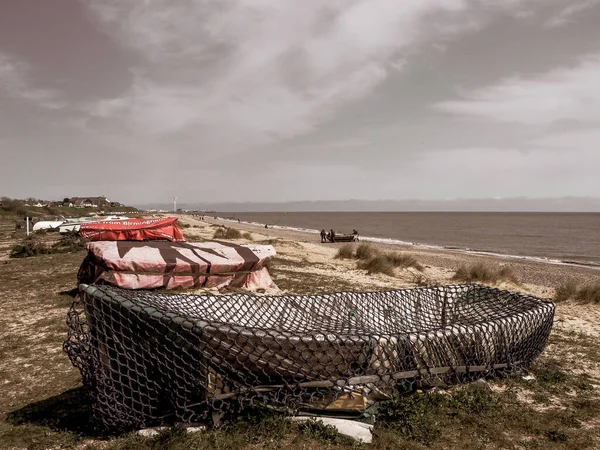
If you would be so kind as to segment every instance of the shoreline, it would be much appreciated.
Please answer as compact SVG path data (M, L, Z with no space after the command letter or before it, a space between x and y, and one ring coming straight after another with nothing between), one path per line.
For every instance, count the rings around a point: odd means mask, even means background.
M418 247L413 245L387 241L383 242L368 241L370 245L382 251L391 252L398 251L411 254L426 268L430 277L441 283L451 283L451 276L461 267L481 263L493 266L510 266L523 288L527 284L527 291L548 298L553 296L556 288L570 281L580 284L598 281L599 273L597 268L578 265L548 263L544 260L532 260L501 255L467 252L461 250L426 247ZM200 221L200 216L183 214L178 217L184 220L192 220L197 224L226 226L260 235L263 240L277 238L297 244L301 244L305 250L304 257L310 259L310 252L328 254L327 259L332 260L339 247L346 244L340 243L321 243L316 232L309 230L300 230L278 225L265 229L264 224L252 223L210 216L204 216L204 221Z
M526 255L517 255L500 253L489 250L481 250L457 247L404 241L397 239L381 237L364 236L360 236L360 241L386 245L392 245L406 247L411 247L417 250L427 250L455 252L467 255L484 256L545 264L562 266L587 268L593 270L600 271L600 264L586 261L577 261L554 259L540 256ZM312 234L319 234L320 230L282 225L275 224L264 230L278 230L301 233ZM264 224L256 222L240 221L232 219L215 216L205 216L215 220L232 224L254 226L264 228Z

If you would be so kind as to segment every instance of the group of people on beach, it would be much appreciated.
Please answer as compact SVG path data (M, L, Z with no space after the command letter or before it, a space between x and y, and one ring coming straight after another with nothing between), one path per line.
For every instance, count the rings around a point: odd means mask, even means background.
M336 235L335 231L332 229L327 233L324 228L320 231L321 243L333 242L346 241L359 241L359 235L358 230L354 229L351 235Z

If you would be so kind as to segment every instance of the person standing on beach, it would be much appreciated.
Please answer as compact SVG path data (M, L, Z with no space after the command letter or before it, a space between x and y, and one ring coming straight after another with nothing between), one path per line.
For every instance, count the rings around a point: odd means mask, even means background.
M323 228L320 233L321 241L321 243L323 243L327 242L327 234L325 230Z
M330 229L330 238L331 242L335 242L335 231L332 229Z

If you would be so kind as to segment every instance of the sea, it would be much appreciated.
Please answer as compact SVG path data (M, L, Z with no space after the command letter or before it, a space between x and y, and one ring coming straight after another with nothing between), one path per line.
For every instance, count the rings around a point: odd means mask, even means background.
M396 242L426 247L462 250L476 253L510 255L517 257L546 260L552 262L600 266L600 213L585 213L451 212L287 212L233 213L218 213L219 217L271 226L278 228L317 232L322 229L333 229L338 233L350 233L356 228L362 239L383 242Z

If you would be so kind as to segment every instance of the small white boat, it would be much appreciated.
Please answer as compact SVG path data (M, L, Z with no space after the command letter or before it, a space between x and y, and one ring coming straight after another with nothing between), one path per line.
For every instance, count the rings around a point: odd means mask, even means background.
M32 230L35 231L53 229L57 229L62 223L63 225L63 221L40 221L36 223L33 226Z

